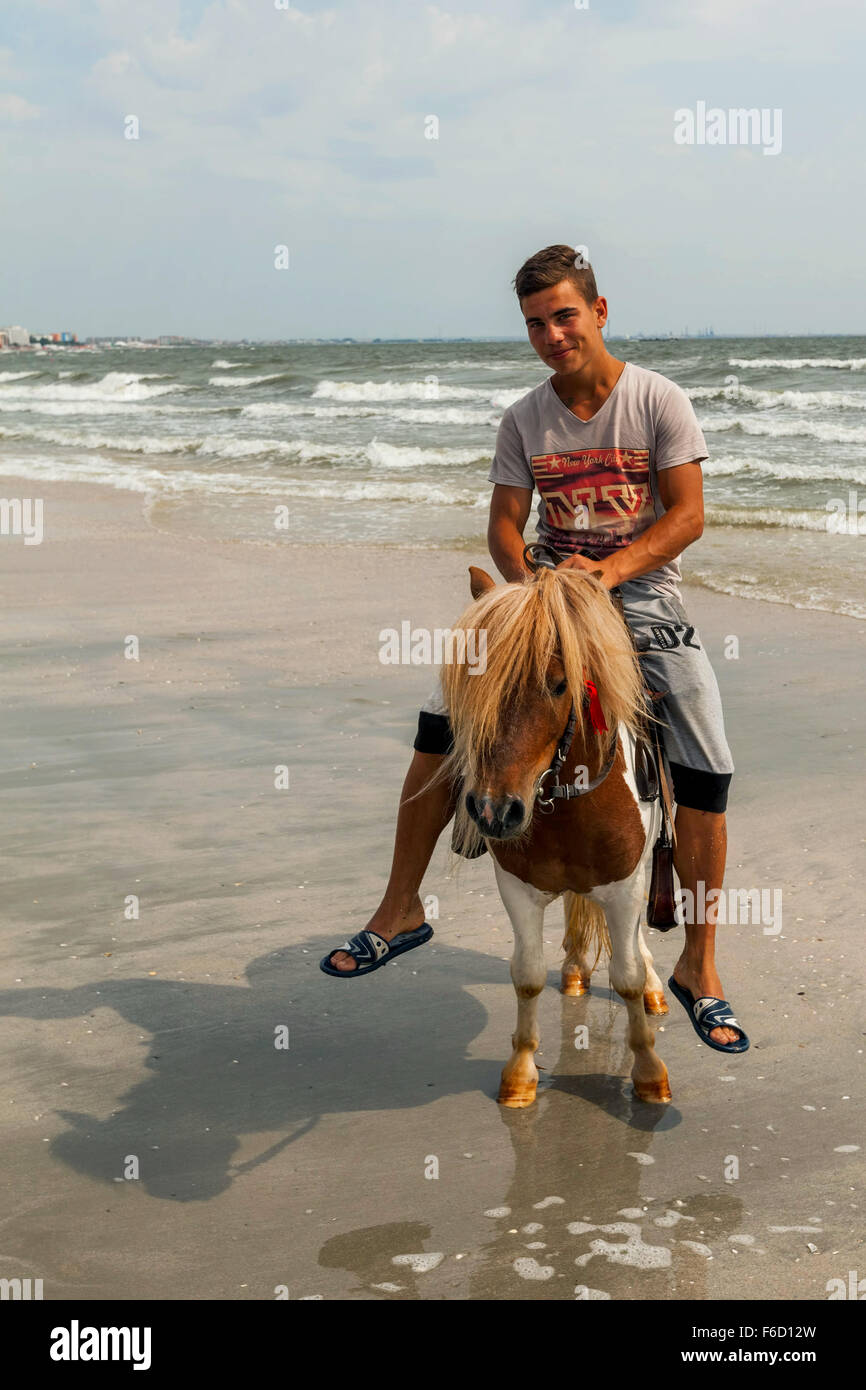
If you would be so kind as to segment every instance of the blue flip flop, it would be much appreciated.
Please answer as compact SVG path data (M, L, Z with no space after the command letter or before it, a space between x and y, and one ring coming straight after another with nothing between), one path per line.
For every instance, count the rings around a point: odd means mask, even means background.
M353 936L340 947L334 948L320 961L320 969L329 976L345 979L352 979L376 970L398 956L427 942L433 935L433 929L426 922L414 930L401 933L388 941L373 931L365 929ZM344 951L355 959L357 963L355 970L340 971L330 964L331 958L338 951Z
M746 1052L750 1046L749 1039L731 1011L731 1007L728 1002L713 996L702 996L696 1000L690 992L676 982L672 975L668 981L669 988L685 1008L694 1029L704 1043L715 1050L730 1054ZM724 1026L735 1028L741 1033L740 1038L727 1044L720 1044L710 1038L709 1034L712 1029Z

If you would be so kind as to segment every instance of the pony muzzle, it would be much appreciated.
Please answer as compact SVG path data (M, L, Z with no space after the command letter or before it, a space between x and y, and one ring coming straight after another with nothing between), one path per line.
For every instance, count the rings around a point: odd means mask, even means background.
M520 797L507 794L500 796L481 795L469 792L465 798L465 804L468 815L483 835L488 839L506 840L516 838L524 831L527 818L526 802Z

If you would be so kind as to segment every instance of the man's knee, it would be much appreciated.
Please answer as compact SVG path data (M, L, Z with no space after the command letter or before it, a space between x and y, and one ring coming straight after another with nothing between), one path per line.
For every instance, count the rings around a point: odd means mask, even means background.
M416 751L427 754L444 755L450 753L453 748L453 738L450 723L446 715L422 710L419 713L418 728L413 746Z

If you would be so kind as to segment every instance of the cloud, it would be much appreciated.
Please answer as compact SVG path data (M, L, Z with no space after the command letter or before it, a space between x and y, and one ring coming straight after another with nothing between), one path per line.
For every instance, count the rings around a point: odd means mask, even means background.
M5 118L15 122L28 121L36 118L40 113L40 108L19 95L12 93L0 93L0 118Z

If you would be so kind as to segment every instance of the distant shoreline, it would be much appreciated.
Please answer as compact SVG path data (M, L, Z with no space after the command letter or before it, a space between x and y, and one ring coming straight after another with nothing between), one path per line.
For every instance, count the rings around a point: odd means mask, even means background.
M125 339L120 334L105 338L88 338L75 343L52 343L13 347L0 347L0 356L69 350L94 350L152 348L167 349L191 347L240 349L297 346L315 347L395 345L449 345L465 343L526 344L526 336L479 337L334 338L244 339L239 340L184 337L170 343L141 339ZM857 341L866 339L866 334L848 333L758 333L754 332L701 334L645 334L639 333L610 335L605 341L609 343L630 343L725 342L770 340L775 341L832 340Z

